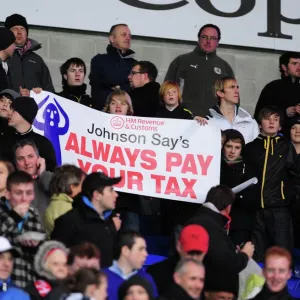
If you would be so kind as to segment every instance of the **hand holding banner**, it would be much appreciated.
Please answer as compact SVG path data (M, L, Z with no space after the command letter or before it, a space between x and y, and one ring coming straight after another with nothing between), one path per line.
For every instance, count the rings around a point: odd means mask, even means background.
M39 106L39 111L34 124L34 130L46 136L53 143L59 162L75 164L87 173L101 171L112 177L121 176L122 180L115 188L120 191L155 197L198 203L203 202L208 191L212 186L219 184L220 170L221 137L220 130L214 127L206 126L200 126L195 120L182 120L149 118L115 115L103 113L48 92L43 92L39 94L32 94Z

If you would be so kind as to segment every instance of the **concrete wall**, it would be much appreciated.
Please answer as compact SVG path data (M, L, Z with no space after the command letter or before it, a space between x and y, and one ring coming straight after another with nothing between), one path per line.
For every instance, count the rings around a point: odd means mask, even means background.
M87 64L89 75L89 67L91 59L96 53L104 53L108 42L107 35L98 33L78 31L54 29L50 28L47 29L35 28L30 30L29 36L44 45L38 52L45 60L50 70L55 87L57 91L61 91L61 80L59 68L62 63L69 58L76 56L82 58ZM220 46L217 53L230 64L237 76L241 91L241 102L242 106L251 113L254 111L255 105L261 91L265 84L274 79L279 78L278 63L279 53L272 51L226 47ZM194 48L195 43L134 37L132 44L132 48L136 53L137 60L148 60L154 63L159 70L158 82L162 81L170 63L176 56L190 51ZM88 77L85 82L88 84Z

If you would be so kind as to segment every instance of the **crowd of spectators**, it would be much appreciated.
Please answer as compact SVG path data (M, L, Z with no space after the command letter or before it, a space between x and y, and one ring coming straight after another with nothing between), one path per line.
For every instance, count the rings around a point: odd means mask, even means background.
M131 46L132 35L128 24L116 24L110 28L107 52L92 57L89 78L92 96L86 95L87 86L84 82L87 71L85 62L77 57L69 58L61 67L62 91L55 92L49 70L43 59L36 52L42 45L29 37L29 27L24 16L14 14L7 17L4 26L0 28L0 273L0 299L103 300L175 300L292 299L288 291L287 282L293 274L294 262L291 254L294 247L300 245L299 199L300 189L300 53L284 52L279 59L281 78L266 85L260 94L253 117L242 106L238 82L230 65L216 54L222 32L215 24L206 24L199 30L197 46L192 52L179 56L171 62L164 81L161 86L156 80L159 71L151 61L136 61ZM66 164L58 165L54 147L47 138L33 131L33 124L39 108L34 99L30 97L30 91L38 92L48 91L96 110L111 114L144 117L185 119L203 126L214 126L222 130L222 152L220 164L220 185L211 188L203 204L153 199L161 202L161 216L167 216L165 224L174 242L170 243L170 254L166 259L147 268L144 267L148 255L146 239L140 231L141 217L142 196L116 192L113 187L120 182L121 177L112 178L101 172L87 174L74 165ZM262 271L254 274L253 280L241 286L241 276L250 265L264 262ZM258 178L258 183L236 194L230 189L254 177Z

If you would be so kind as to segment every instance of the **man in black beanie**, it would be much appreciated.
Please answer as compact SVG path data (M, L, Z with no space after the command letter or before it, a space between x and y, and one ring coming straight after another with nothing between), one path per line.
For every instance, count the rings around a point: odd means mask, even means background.
M6 28L1 27L0 30L0 83L0 91L4 90L9 88L8 71L8 66L6 62L8 58L12 57L15 49L15 37L13 33L9 30Z
M208 251L203 261L206 271L205 282L214 282L215 274L228 270L232 270L233 274L236 275L245 268L246 268L249 258L252 258L254 251L254 245L250 242L246 242L244 246L238 252L236 247L228 235L231 217L229 216L235 196L231 189L223 185L219 185L210 189L208 193L204 204L199 209L195 215L188 221L188 224L197 224L203 226L207 231L210 237Z
M152 286L151 285L146 279L137 275L135 275L130 278L129 279L124 281L120 286L118 292L118 296L119 300L122 300L126 298L126 296L130 294L130 295L135 293L136 289L131 288L134 287L141 287L143 292L144 293L148 294L148 298L146 299L152 300L154 299Z
M205 300L220 300L218 299L227 300L231 300L238 299L239 289L239 283L238 274L234 273L232 273L229 269L224 272L219 272L215 274L214 273L214 277L213 281L206 281L204 291Z
M55 151L51 142L45 137L33 131L32 125L38 111L38 107L34 99L30 97L20 97L13 100L11 107L12 111L8 119L8 125L12 127L16 130L16 134L9 138L4 139L3 145L1 145L2 155L10 161L14 161L13 152L13 148L16 142L25 139L29 139L33 141L36 145L39 151L40 157L44 158L46 162L46 169L49 171L54 171L56 164L56 160Z
M28 38L28 30L29 30L26 18L18 14L14 14L7 17L5 21L5 27L12 31L16 38L16 49L11 59L8 64L10 69L9 78L10 85L13 90L20 92L22 96L30 96L30 90L34 88L41 88L46 91L55 92L49 70L42 58L33 51L35 51L41 48L41 44L32 39Z

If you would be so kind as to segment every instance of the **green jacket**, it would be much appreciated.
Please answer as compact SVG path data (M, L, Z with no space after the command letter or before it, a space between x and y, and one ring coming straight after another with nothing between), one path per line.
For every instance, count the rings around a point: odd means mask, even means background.
M55 194L51 197L50 201L51 201L47 209L45 214L44 223L45 230L48 236L50 237L52 230L53 232L55 220L62 215L66 213L70 210L72 209L73 199L66 194L62 193L60 194Z

